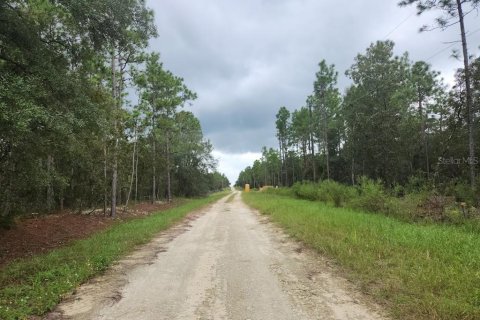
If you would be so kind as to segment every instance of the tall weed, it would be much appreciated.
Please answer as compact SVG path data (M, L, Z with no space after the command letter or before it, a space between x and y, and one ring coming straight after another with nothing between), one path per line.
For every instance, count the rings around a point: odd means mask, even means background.
M349 203L352 208L364 210L372 212L382 212L386 209L386 205L388 198L384 190L384 188L380 180L375 181L366 177L361 177L360 182L358 188L358 197L355 198Z
M312 183L308 182L304 183L296 182L292 187L292 189L295 195L296 196L301 199L309 200L313 201L320 200L318 196L318 188L317 184Z
M341 184L337 182L331 180L327 180L322 182L318 185L319 191L318 189L318 194L323 196L318 196L324 201L333 203L335 207L341 207L346 205L350 201L358 196L357 190L353 187Z

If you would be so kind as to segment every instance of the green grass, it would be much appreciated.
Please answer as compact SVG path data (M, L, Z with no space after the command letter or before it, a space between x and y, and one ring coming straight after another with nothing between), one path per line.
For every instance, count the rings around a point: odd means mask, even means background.
M456 226L409 223L379 214L372 214L345 208L337 208L321 202L315 202L271 194L251 192L243 195L244 200L250 205L269 215L291 235L301 240L321 253L336 260L345 272L346 276L358 284L363 291L373 296L375 300L386 307L393 317L400 319L480 319L480 235Z
M47 254L37 256L12 263L0 270L0 319L25 319L31 315L42 315L56 306L63 295L70 292L76 287L90 278L105 271L110 265L121 257L135 249L138 245L146 243L162 230L166 229L182 219L190 212L215 201L228 194L228 192L220 192L205 198L190 200L180 206L140 219L131 220L124 223L119 223L86 239L77 241L68 246L52 251Z

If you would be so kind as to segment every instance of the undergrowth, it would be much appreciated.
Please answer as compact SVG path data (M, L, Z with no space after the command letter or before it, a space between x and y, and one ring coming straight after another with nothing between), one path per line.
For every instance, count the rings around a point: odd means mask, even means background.
M397 187L386 190L381 181L376 181L364 177L358 180L358 184L354 186L341 184L337 182L325 180L319 183L306 182L302 183L296 183L290 188L268 189L263 192L270 194L283 195L313 201L321 201L335 206L355 209L392 216L398 219L410 222L436 222L475 227L480 231L480 210L471 205L472 201L461 203L462 199L452 191L452 196L446 196L441 194L436 190L403 188Z
M280 224L290 235L301 240L319 252L333 258L345 270L345 274L363 290L388 309L393 317L400 319L480 319L480 238L475 230L469 230L466 226L458 227L450 225L426 224L411 223L383 215L350 208L337 208L327 203L309 201L267 193L252 192L243 196L244 200L250 205L271 216L272 220Z

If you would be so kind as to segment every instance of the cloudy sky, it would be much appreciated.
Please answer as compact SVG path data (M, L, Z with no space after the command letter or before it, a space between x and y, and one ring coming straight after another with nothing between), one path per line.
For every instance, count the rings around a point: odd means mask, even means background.
M311 93L318 62L323 59L334 64L339 72L339 87L343 90L351 83L343 73L351 66L356 55L364 52L371 43L377 40L391 39L395 42L397 55L408 51L412 60L425 60L443 75L447 82L451 81L454 70L462 63L450 57L453 49L460 48L460 43L450 43L459 39L458 25L444 31L417 33L420 26L431 23L438 12L417 16L414 7L400 8L396 5L397 0L338 0L332 1L310 0L204 0L200 1L184 0L150 0L147 5L154 10L159 37L151 42L151 49L159 52L167 69L184 78L186 84L199 95L191 109L200 120L206 137L211 140L215 148L215 155L219 160L219 171L224 172L233 184L241 170L258 158L262 146L277 147L274 123L277 110L283 105L292 110L304 105L306 97ZM472 13L466 18L471 52L478 56L480 41L480 25L477 11Z

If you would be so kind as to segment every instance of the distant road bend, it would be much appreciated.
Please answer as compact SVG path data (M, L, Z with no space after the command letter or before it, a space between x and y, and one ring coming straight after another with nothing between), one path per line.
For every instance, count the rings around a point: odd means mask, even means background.
M344 279L336 275L333 269L326 260L287 236L279 229L242 202L238 191L233 201L226 202L227 197L200 212L195 213L183 223L163 233L153 241L121 261L102 276L80 287L75 294L68 298L52 313L48 315L48 319L170 319L231 319L235 320L330 319L383 319L381 309L370 302L357 291Z

